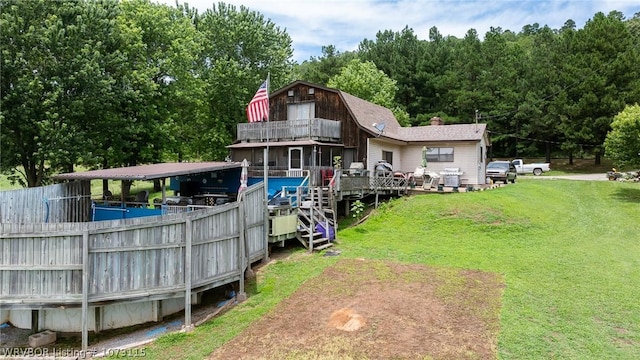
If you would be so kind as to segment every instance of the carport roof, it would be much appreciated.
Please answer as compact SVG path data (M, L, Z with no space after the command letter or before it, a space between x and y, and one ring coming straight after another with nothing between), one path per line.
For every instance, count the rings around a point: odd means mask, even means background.
M242 167L240 162L182 162L180 163L162 163L107 169L95 170L54 175L52 179L59 180L89 180L98 179L121 180L152 180L166 178L174 176L195 174L220 170L238 168Z

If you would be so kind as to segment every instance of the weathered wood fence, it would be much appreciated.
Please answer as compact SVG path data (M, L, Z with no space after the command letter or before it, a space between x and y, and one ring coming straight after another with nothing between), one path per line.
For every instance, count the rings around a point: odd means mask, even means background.
M0 223L10 223L14 224L68 222L83 222L90 221L91 208L90 189L90 182L86 181L76 181L78 182L63 183L41 187L4 191L0 192Z
M244 294L244 272L250 263L268 256L266 233L264 226L263 184L259 183L247 188L236 202L191 212L131 219L80 223L0 223L0 308L35 309L68 305L80 305L82 309L82 329L83 349L87 346L87 307L110 301L141 301L185 297L185 325L191 324L191 292L199 292L236 281L240 281L240 293Z

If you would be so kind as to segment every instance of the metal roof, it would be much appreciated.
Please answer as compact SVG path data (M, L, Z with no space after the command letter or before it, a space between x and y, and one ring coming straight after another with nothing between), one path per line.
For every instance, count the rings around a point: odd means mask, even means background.
M195 174L214 171L241 167L241 163L237 162L183 162L179 163L162 163L107 169L95 170L54 175L52 179L61 180L88 180L99 179L122 180L152 180L166 178L174 176Z

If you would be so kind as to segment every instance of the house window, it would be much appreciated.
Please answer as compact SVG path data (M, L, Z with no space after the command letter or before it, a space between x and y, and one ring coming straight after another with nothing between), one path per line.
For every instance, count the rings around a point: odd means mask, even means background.
M382 153L382 160L383 160L389 163L389 164L393 164L393 152L383 150Z
M427 148L427 162L454 162L454 148L450 147L442 147L440 148Z
M288 104L287 112L288 110L287 119L290 120L299 120L303 119L303 120L315 118L315 102L306 102L302 103Z
M289 148L289 170L301 170L303 167L303 148L301 147L291 147L293 148Z

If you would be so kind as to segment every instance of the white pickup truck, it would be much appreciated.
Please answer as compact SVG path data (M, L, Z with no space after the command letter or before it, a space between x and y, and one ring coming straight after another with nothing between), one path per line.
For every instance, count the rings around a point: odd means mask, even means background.
M514 159L512 162L516 169L518 174L532 174L538 176L542 174L543 172L547 172L551 170L549 163L537 163L525 164L522 159Z

